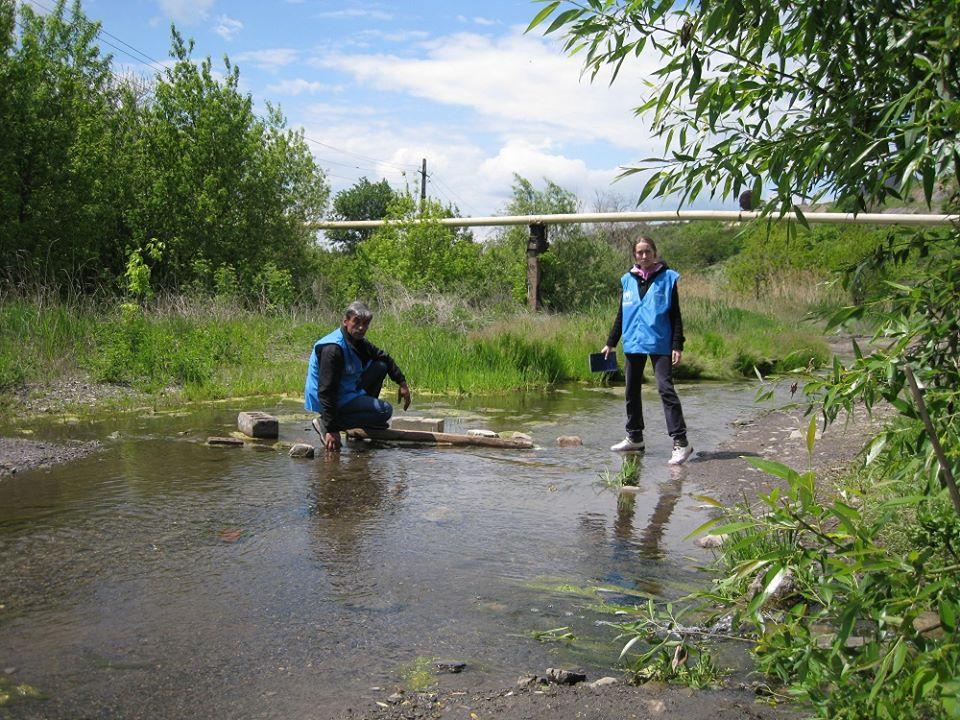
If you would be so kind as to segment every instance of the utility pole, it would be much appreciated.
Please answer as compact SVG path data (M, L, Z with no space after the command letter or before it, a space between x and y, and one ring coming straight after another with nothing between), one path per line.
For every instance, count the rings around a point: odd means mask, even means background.
M427 175L426 168L427 162L426 158L422 158L421 182L420 205L420 210L422 213L425 207L426 195L426 183Z

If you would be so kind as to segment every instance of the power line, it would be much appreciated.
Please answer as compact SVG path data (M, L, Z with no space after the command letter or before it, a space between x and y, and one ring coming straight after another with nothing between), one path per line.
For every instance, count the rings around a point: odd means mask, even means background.
M440 178L435 171L428 176L428 177L436 182L440 186L444 187L453 195L456 200L456 204L473 215L477 214L469 204L463 201L463 198L447 183Z
M304 139L320 146L345 154L354 156L367 161L395 168L399 170L406 171L413 169L418 170L417 166L412 164L406 165L400 165L343 149L306 136L304 134Z

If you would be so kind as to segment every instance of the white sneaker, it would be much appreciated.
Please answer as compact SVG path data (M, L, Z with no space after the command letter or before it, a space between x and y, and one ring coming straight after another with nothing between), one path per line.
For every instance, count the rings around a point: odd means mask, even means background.
M681 465L693 454L693 447L688 443L686 446L674 445L673 451L670 459L668 462L669 465Z
M640 452L644 451L645 447L643 440L634 441L628 436L621 441L611 446L611 451L624 452Z

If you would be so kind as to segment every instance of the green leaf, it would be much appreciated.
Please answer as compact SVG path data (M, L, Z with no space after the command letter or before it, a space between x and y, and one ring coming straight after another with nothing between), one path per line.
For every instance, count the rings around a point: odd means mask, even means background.
M751 465L771 475L790 481L795 480L800 476L797 472L791 468L779 462L763 458L748 456L743 456L743 459Z
M946 598L941 598L938 608L940 619L945 629L951 632L955 632L957 628L957 605Z
M549 3L542 9L537 14L530 23L524 32L528 32L537 26L553 13L560 4L560 0L556 0Z
M817 422L816 416L811 416L806 435L806 445L808 454L812 455L816 438Z
M723 520L723 518L713 518L703 523L685 536L683 540L686 540L696 536L709 529Z
M866 457L865 464L870 465L877 457L886 445L887 440L886 436L880 436L873 441L870 446Z

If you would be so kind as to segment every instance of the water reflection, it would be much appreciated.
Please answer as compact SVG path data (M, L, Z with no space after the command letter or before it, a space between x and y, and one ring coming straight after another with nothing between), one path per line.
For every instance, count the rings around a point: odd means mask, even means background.
M315 558L323 568L329 581L331 596L342 608L383 611L391 609L388 590L382 586L380 573L369 549L380 530L385 517L400 500L407 485L407 469L386 464L383 454L361 448L338 455L327 455L316 464L315 473L310 483L308 501L313 522L310 526L310 546Z
M612 534L608 537L606 513L582 512L577 519L582 538L597 549L608 548L610 567L601 579L602 582L639 590L661 596L665 590L650 570L667 559L664 536L682 495L685 472L683 468L669 468L667 476L656 484L656 503L641 530L637 529L637 513L651 507L644 478L658 474L658 469L651 468L646 474L643 469L643 458L639 456L627 456L622 460L620 475L637 485L626 485L619 489L616 501L616 513L612 522Z

